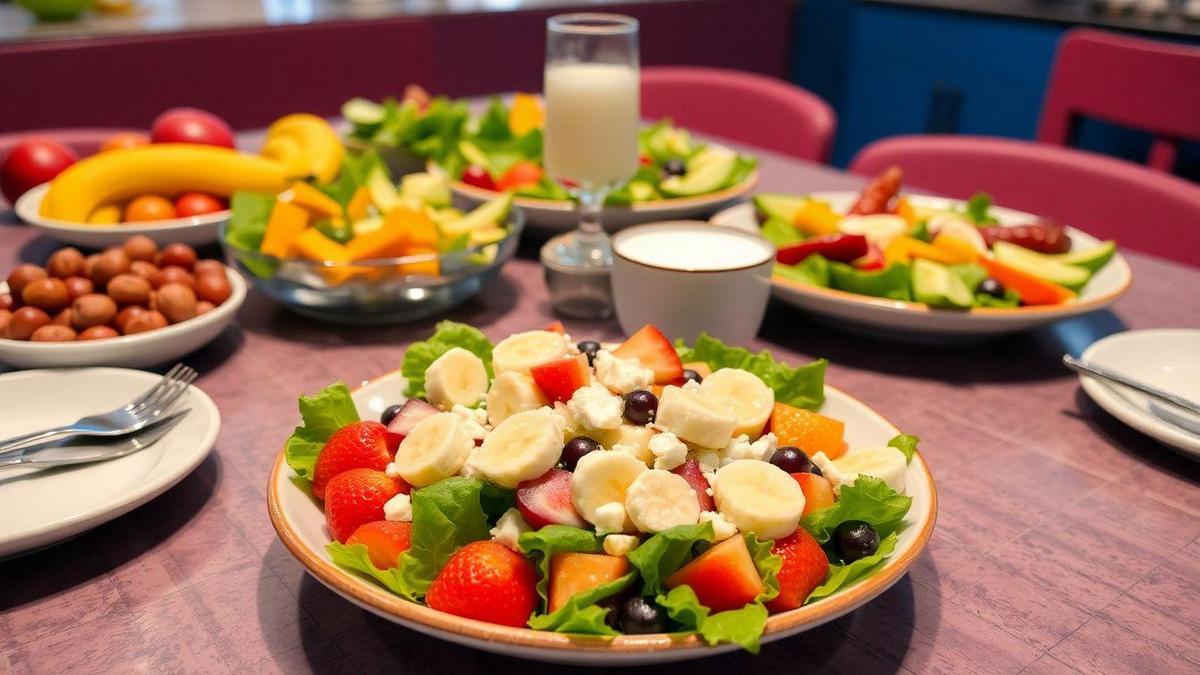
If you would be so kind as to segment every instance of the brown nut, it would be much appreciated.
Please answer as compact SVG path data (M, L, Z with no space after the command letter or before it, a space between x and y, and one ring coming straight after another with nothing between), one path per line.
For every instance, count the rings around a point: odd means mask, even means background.
M192 287L194 286L195 279L193 275L182 267L176 266L164 266L160 270L154 277L150 279L152 286L157 289L165 284L172 283L177 283Z
M59 278L47 278L27 284L21 294L24 304L40 308L51 314L55 313L67 306L70 300L65 283Z
M82 341L89 340L105 339L119 337L120 334L110 326L93 326L79 333L77 339Z
M140 260L135 260L131 262L130 273L135 274L144 278L148 281L152 281L155 276L159 273L159 268L151 262Z
M84 274L87 278L92 279L94 268L99 259L101 254L90 254L85 259Z
M173 266L178 266L190 271L193 267L197 260L197 255L194 249L190 246L180 243L174 243L168 245L162 249L158 261L159 267Z
M194 265L192 271L194 275L198 278L205 275L212 274L221 276L225 276L225 267L220 261L211 259L198 260Z
M73 276L65 279L64 283L67 289L69 300L73 302L77 298L94 292L94 283L88 278L80 276Z
M13 309L14 303L12 295L8 293L0 293L0 310L9 310Z
M136 274L126 273L112 278L107 285L107 294L120 305L143 305L148 302L151 289L150 282Z
M218 275L209 274L197 277L194 286L195 295L200 299L208 301L215 305L219 305L226 301L232 294L232 287L229 280L224 274Z
M204 314L216 308L212 303L204 300L200 300L197 304L196 316L199 316Z
M68 326L50 323L37 329L30 337L31 341L38 342L59 342L74 341L77 336L76 332Z
M53 316L51 323L52 325L72 326L72 312L70 308L65 308Z
M113 321L117 313L117 306L114 300L107 295L94 293L79 297L72 304L72 325L77 329L82 330L93 326L109 324Z
M124 334L129 335L139 333L166 327L168 323L167 319L160 312L154 311L146 311L131 318L124 329Z
M130 270L131 261L121 249L113 249L103 252L93 268L91 277L97 289L104 289L111 279Z
M5 330L5 336L10 339L23 340L28 340L37 329L50 323L51 317L44 311L35 307L22 307L14 312Z
M47 272L42 268L32 264L27 263L23 263L11 271L7 278L8 287L10 292L14 298L21 298L24 289L28 284L48 278Z
M131 305L120 310L117 314L113 322L119 330L124 331L126 325L131 318L147 311L145 307L135 305Z
M122 249L131 261L142 261L153 262L158 251L158 246L152 239L144 235L134 235L124 242Z
M181 284L170 283L164 285L158 289L155 305L157 310L171 323L178 323L194 317L197 311L197 298L192 288Z
M85 257L78 249L71 247L65 247L54 252L47 261L46 270L51 277L64 279L73 276L79 276L84 274L85 264Z
M13 312L7 309L0 309L0 337L3 337L6 329L12 317Z

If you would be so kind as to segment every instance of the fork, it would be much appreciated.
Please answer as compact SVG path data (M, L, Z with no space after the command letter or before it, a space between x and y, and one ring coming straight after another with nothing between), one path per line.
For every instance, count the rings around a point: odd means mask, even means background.
M37 443L79 436L119 436L137 431L163 416L178 399L187 391L188 387L197 377L196 371L182 364L175 364L157 384L126 405L105 413L84 417L69 425L13 437L0 442L0 453Z
M146 448L158 441L180 421L191 409L187 409L165 416L150 428L135 436L118 441L115 445L66 445L50 447L29 452L23 452L14 457L0 459L0 469L18 466L30 466L49 467L105 461L125 456Z

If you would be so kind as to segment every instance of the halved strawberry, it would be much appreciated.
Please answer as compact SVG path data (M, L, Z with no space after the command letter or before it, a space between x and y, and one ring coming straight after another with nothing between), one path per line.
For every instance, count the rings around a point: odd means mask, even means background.
M419 422L432 415L441 412L437 407L421 399L411 398L405 402L387 428L389 445L393 455L401 442Z
M765 604L770 612L778 612L800 607L816 587L824 582L829 570L828 556L810 533L799 527L794 533L775 542L771 551L783 559L782 566L777 576L780 586L780 591L778 596Z
M833 505L835 500L832 484L827 478L811 473L801 473L790 474L795 481L800 485L805 498L805 504L802 515L806 516L812 512Z
M384 472L365 468L356 468L338 474L330 480L325 492L325 513L328 527L334 539L343 543L363 524L385 519L384 504L393 497L400 493L400 482L388 476Z
M565 334L565 328L561 321L556 320L547 324L543 329L544 330L561 334Z
M367 523L358 527L345 542L349 545L362 544L366 546L370 560L379 569L389 569L396 566L399 556L411 547L411 537L412 523L382 520Z
M527 523L535 530L550 524L558 524L584 528L589 527L576 511L571 498L571 472L562 469L552 468L540 477L520 483L517 488L516 499L517 506Z
M536 589L537 572L532 562L521 555L494 541L484 540L467 544L452 555L429 587L425 600L428 607L458 616L509 626L524 627L531 613L535 610L538 600Z
M697 460L687 460L681 465L671 470L671 472L682 476L692 488L696 494L701 511L715 511L715 504L713 498L707 491L710 486Z
M531 368L531 374L536 384L546 397L554 401L566 402L570 400L575 391L589 383L590 375L587 357L584 353L574 356L541 364Z
M335 432L328 440L318 456L314 468L312 489L313 495L322 501L325 497L326 486L335 476L350 469L365 468L383 471L391 460L386 428L377 421L359 421L347 425Z
M655 373L655 383L660 384L674 383L683 376L683 367L678 355L670 341L654 326L648 323L613 351L614 355L620 358L638 360L643 367L650 369Z
M710 548L665 580L665 585L670 589L684 584L690 586L701 603L715 612L740 608L753 601L763 589L762 581L742 535L735 535Z

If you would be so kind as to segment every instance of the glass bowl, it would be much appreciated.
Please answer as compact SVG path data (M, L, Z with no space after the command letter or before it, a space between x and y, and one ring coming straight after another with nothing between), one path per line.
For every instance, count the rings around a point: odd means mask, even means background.
M226 239L226 225L221 225L220 240L229 264L243 274L254 287L298 314L333 323L364 325L390 324L420 319L441 313L474 296L514 254L524 225L524 213L513 207L506 221L508 235L501 240L456 251L416 255L395 258L362 260L344 264L327 261L321 262L298 258L280 258L234 245Z

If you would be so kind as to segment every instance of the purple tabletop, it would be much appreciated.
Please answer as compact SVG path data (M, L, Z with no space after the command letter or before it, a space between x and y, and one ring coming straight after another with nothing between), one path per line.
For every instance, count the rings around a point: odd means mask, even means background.
M1200 271L1127 251L1136 278L1132 291L1112 309L1047 329L968 346L919 346L884 342L833 330L782 304L773 303L755 344L793 362L828 356L830 382L866 402L906 432L918 434L938 488L941 508L932 541L909 575L869 605L819 628L764 647L761 655L732 654L659 669L679 673L822 671L1065 672L1196 672L1200 665L1200 466L1119 423L1092 404L1058 358L1114 331L1200 324ZM223 425L215 450L193 474L153 502L86 534L43 551L0 563L0 672L224 672L374 671L436 673L553 672L554 668L455 646L394 625L346 602L306 574L275 536L266 515L268 469L297 418L295 398L341 378L353 384L396 368L406 345L429 334L435 319L389 328L349 328L322 324L294 316L253 292L239 314L239 325L185 360L203 374L198 383L222 409ZM478 326L495 340L552 319L539 265L527 256L513 260L481 294L446 316ZM762 152L762 190L786 191L855 188L860 178ZM7 215L0 215L0 270L20 260L42 260L54 246ZM565 322L572 336L612 339L620 334L616 322Z

